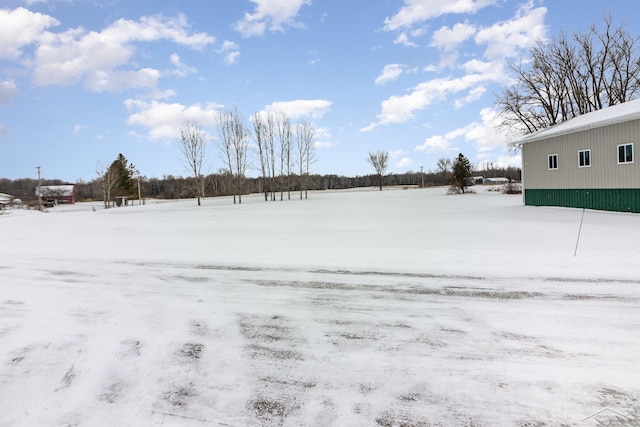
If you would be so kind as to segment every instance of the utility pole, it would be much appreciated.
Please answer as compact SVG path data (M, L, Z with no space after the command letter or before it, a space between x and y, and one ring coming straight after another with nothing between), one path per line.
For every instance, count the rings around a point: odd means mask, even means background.
M41 171L40 173L41 168L42 167L38 166L35 168L37 169L38 177L38 185L37 189L38 201L39 210L42 211L41 198Z
M421 164L420 168L421 182L420 188L424 188L424 178L423 167Z

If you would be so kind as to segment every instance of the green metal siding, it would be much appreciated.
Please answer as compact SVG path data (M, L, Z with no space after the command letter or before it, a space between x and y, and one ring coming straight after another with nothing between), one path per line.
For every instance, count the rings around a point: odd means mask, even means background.
M640 189L636 188L632 189L626 188L621 189L525 189L525 204L535 206L556 206L613 211L640 213Z

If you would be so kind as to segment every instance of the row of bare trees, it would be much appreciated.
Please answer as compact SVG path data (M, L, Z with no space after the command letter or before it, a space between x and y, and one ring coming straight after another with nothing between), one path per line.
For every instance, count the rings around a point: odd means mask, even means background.
M509 130L525 133L531 133L583 114L634 99L640 91L640 53L638 47L639 38L631 35L624 25L614 26L612 16L604 16L602 30L592 25L588 32L576 31L570 36L562 32L556 39L542 40L530 51L531 57L509 65L517 81L515 85L506 88L496 97L496 103L502 114L504 124Z
M262 184L265 201L276 200L278 188L280 193L280 200L284 200L284 193L287 192L287 198L291 199L291 179L297 166L297 175L300 199L307 197L307 183L311 165L316 161L314 140L314 127L303 120L293 125L288 117L283 113L270 113L258 112L251 115L252 129L251 136L255 144L260 165Z
M237 109L217 112L215 123L218 132L215 138L223 164L222 172L230 176L234 204L242 202L242 195L246 193L246 175L252 159L257 157L261 174L261 185L265 200L276 200L278 190L282 201L286 191L287 199L291 198L292 179L298 179L297 186L300 190L300 199L308 197L306 185L311 165L316 161L313 126L303 121L293 124L285 113L256 112L251 117L249 127ZM197 195L199 206L206 184L206 177L202 170L208 138L196 121L184 122L181 128L180 144L184 163L193 183L193 190Z

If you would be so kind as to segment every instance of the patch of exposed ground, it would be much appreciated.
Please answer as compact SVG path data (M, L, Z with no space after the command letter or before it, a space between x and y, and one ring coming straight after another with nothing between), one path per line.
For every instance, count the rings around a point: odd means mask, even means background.
M306 395L309 390L316 387L317 383L314 379L299 376L299 364L304 363L306 358L303 350L306 345L302 332L292 325L289 318L282 315L238 315L238 324L241 334L246 339L245 352L248 362L258 379L253 385L252 398L247 401L246 406L249 413L262 425L282 425L291 417L295 416L308 399Z

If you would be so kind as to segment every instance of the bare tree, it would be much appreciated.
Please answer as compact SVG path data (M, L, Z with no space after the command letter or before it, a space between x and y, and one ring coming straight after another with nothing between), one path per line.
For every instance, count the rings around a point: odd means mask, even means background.
M288 196L290 200L290 189L289 178L291 174L291 146L292 136L290 120L284 113L277 113L276 122L278 137L280 144L280 199L283 200L283 194L285 187L287 188Z
M230 112L218 112L216 116L216 123L218 131L218 146L221 152L221 156L225 164L224 171L232 175L233 175L235 168L233 160L233 143L234 133L233 114ZM236 205L236 195L237 191L234 180L232 180L231 188L233 196L233 201Z
M234 204L241 203L241 196L247 167L248 135L245 125L240 114L236 109L224 112L219 112L216 117L216 122L219 135L218 144L227 170L233 177L232 191Z
M271 174L271 200L275 202L276 194L276 147L276 119L274 113L267 113L265 131L267 150L269 154Z
M202 168L205 155L206 141L206 136L201 130L197 122L188 121L182 124L180 131L180 145L184 163L187 170L191 175L193 179L193 187L196 193L198 206L201 206L201 200L204 196L206 177L202 172Z
M440 158L437 163L437 172L442 178L442 182L449 182L452 173L453 163L451 159L447 158Z
M247 163L248 141L249 134L248 134L246 126L240 114L235 109L232 113L233 131L233 148L235 160L235 173L236 187L238 195L238 203L242 203L242 195L244 192L244 185L246 174Z
M307 137L306 141L308 145L306 150L305 157L305 183L309 180L310 168L311 165L317 161L316 152L316 146L313 140L315 132L314 128L310 126L310 132ZM308 185L305 185L305 200L308 195Z
M253 129L252 136L257 148L260 163L262 178L262 184L265 201L268 201L270 170L270 155L266 122L264 115L265 113L257 112L253 114L251 121Z
M496 103L502 114L503 126L513 131L528 133L534 132L583 114L634 99L640 92L640 52L638 45L640 39L631 35L623 24L614 28L612 16L606 14L603 18L603 28L599 29L593 24L587 32L576 31L570 36L562 33L555 39L539 41L530 52L531 59L510 64L511 71L515 76L517 83L504 89L496 98Z
M104 207L106 209L108 209L112 200L113 194L117 188L119 183L117 173L116 175L115 170L108 165L104 163L99 163L96 168L96 172L101 183L101 187L103 199Z
M313 141L315 130L311 125L303 121L296 124L294 134L295 146L297 158L296 162L298 166L299 174L300 200L303 198L303 190L305 195L307 199L307 193L306 182L308 178L310 165L315 161L315 144L314 146Z
M388 152L380 151L381 150L374 152L369 152L369 156L367 160L374 169L378 178L379 188L382 192L382 184L383 176L387 170L388 162Z

